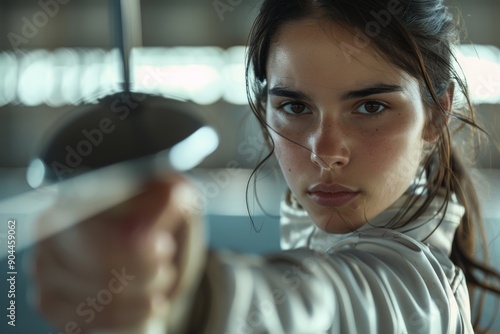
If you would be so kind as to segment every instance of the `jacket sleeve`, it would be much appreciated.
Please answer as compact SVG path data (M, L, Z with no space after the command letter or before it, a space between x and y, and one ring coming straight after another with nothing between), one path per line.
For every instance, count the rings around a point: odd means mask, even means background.
M472 333L468 313L456 300L450 282L451 271L457 275L452 281L457 282L463 275L451 265L449 274L428 247L403 235L385 230L348 238L326 253L319 253L306 249L290 250L266 257L262 257L225 253L215 253L209 256L203 288L205 295L203 299L203 333L216 334L263 333L310 334L332 333ZM466 284L457 284L463 288Z

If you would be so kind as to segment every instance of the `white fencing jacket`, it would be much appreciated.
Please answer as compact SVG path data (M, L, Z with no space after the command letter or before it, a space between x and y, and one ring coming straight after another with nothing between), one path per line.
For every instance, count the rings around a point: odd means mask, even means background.
M204 312L203 333L216 334L264 333L281 334L367 333L454 333L473 333L470 317L469 297L464 276L449 258L453 237L464 211L461 205L450 202L441 223L442 214L437 214L443 199L437 198L420 218L401 228L383 228L399 209L406 199L404 194L394 205L355 232L345 235L328 234L317 229L305 212L288 201L283 201L281 209L282 242L283 252L264 257L224 253L215 253L209 256L204 287L209 296Z

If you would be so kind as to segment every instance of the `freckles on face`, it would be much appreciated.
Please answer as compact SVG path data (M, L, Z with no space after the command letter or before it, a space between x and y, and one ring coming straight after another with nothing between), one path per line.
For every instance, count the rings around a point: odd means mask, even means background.
M353 41L354 36L348 31L333 24L327 27L312 19L292 22L282 27L271 44L267 66L268 101L266 107L266 117L276 147L275 154L291 191L319 228L332 233L343 233L355 230L390 206L404 193L414 178L421 160L424 142L422 135L425 123L425 111L420 93L418 81L383 59L375 49L367 47L354 58L346 56L341 46L343 42Z

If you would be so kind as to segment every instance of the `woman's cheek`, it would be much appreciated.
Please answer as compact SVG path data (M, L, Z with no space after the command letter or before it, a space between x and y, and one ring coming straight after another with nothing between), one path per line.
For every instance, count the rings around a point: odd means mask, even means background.
M419 164L420 146L416 143L412 145L410 138L394 138L391 142L386 143L385 148L382 152L379 152L378 162L374 169L383 175L383 179L385 179L385 186L387 194L395 192L398 195L406 190L416 176Z
M287 174L292 171L294 158L296 155L295 151L291 142L281 137L275 141L276 145L275 150L278 161L284 173Z
M304 156L305 149L302 148L298 145L281 137L279 138L275 138L275 155L277 159L283 174L284 175L288 185L293 189L295 184L301 175L305 172L305 168L304 164L309 162L310 160L308 157Z

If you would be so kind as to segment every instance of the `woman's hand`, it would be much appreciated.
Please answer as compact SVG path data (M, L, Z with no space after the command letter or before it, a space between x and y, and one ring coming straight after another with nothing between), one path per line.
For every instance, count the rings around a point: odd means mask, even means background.
M167 318L173 302L194 288L204 263L203 228L195 202L196 191L180 176L175 176L164 182L156 182L148 186L146 191L137 197L41 242L36 250L34 273L37 286L37 306L51 324L67 333L77 333L98 330L112 330L141 327L152 318ZM53 212L40 220L39 228L47 228L50 224L46 217L54 216Z

